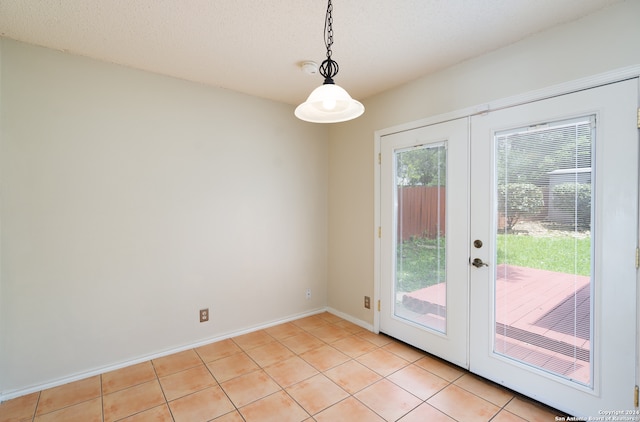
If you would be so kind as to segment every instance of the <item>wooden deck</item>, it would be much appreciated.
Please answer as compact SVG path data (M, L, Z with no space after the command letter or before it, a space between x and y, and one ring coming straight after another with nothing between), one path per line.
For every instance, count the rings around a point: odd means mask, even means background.
M502 354L585 384L590 382L590 278L586 277L508 265L499 265L496 269L496 328L495 351ZM414 313L413 320L429 326L441 320L443 326L446 313L445 284L443 283L402 295L403 308Z

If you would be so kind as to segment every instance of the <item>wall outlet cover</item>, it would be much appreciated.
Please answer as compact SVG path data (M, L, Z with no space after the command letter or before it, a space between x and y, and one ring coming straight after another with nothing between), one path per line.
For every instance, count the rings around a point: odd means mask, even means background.
M201 322L205 322L209 321L209 309L207 308L205 309L201 309L199 312L200 323Z

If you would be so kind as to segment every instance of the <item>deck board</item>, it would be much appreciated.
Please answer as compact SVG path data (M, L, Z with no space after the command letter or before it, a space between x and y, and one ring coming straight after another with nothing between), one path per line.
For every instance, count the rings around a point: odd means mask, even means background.
M495 295L496 311L496 351L529 364L558 373L585 384L589 383L590 337L590 277L501 264L496 267ZM440 318L446 316L446 283L441 283L402 295L402 304L405 309L413 313L413 319L417 322L425 324L436 316Z

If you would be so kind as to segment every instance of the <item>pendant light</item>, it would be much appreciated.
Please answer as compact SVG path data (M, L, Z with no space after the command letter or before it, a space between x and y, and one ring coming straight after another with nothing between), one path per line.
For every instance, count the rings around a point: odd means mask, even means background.
M294 113L297 118L305 121L317 123L334 123L346 121L356 118L364 113L364 106L359 102L355 100L341 87L335 84L333 78L338 73L339 69L338 63L331 59L332 53L331 48L333 43L332 14L333 9L331 0L328 0L328 4L325 21L325 44L327 51L326 55L327 59L323 61L319 69L319 73L325 78L323 85L313 90L305 102L301 104L296 108Z

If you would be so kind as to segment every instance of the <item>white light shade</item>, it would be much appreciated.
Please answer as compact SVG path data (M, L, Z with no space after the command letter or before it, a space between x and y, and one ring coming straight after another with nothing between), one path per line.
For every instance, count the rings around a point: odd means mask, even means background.
M296 117L302 120L315 123L335 123L350 120L358 117L364 113L364 106L359 102L351 98L347 91L335 84L323 84L312 91L307 100L296 108L294 113Z

